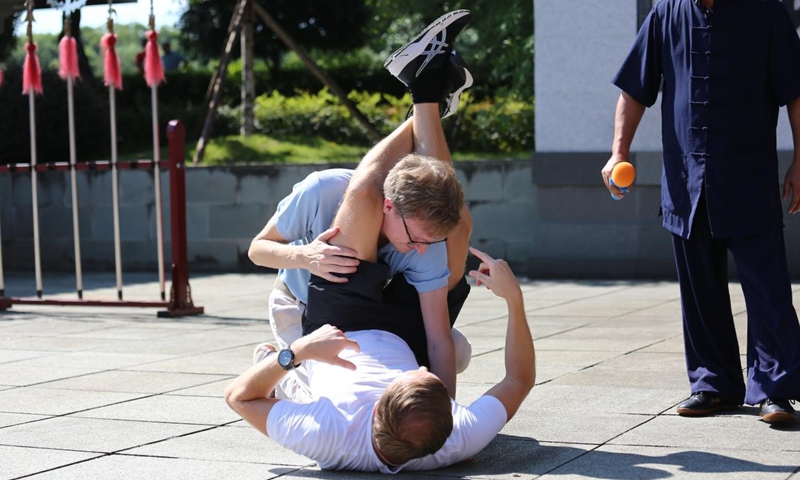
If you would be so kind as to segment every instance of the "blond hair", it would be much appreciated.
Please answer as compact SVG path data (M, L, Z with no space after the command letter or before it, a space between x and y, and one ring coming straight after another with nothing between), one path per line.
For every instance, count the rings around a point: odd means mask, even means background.
M465 203L463 190L457 178L455 170L451 163L416 154L410 154L399 161L390 171L384 183L384 197L392 201L401 216L422 221L426 234L438 238L444 238L458 225L462 209Z
M376 404L373 426L373 438L376 446L388 460L399 465L415 458L420 458L436 452L443 446L453 429L453 420L450 399L445 386L439 379L433 376L425 377L405 382L396 382L390 385Z

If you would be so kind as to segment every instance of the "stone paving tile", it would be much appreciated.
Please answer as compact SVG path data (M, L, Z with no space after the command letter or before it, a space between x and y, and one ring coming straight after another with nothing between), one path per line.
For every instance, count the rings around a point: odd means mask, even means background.
M140 455L166 456L177 458L247 463L275 464L298 467L307 466L315 463L306 458L280 446L248 425L240 422L241 426L227 426L204 431L129 450L125 453Z
M522 408L527 411L538 412L549 411L558 415L568 415L574 412L593 412L593 414L630 414L653 415L672 410L675 405L684 400L688 391L684 389L647 389L632 387L589 386L559 385L556 381L543 385L537 385L533 390Z
M151 340L162 339L171 340L175 337L185 334L185 329L181 329L157 327L142 325L124 325L121 326L69 335L70 337L79 338L108 339L124 340L128 341L135 340ZM208 330L207 328L196 328L195 330L203 331Z
M38 350L58 352L68 352L93 350L104 346L108 344L108 340L84 338L54 337L40 337L16 335L14 336L5 336L0 332L0 349L23 350Z
M534 339L551 336L585 326L590 325L593 319L576 319L575 323L561 322L529 316L529 325L531 329L531 333ZM508 321L506 317L499 319L470 324L461 325L459 321L456 325L469 339L488 336L498 338L503 342L505 338L505 330Z
M696 449L688 450L669 448L613 445L600 447L577 459L539 478L546 479L573 480L589 478L606 479L628 478L633 479L659 479L666 478L675 479L690 478L694 479L773 480L785 480L800 464L800 454L775 451L766 451L760 452L729 449L710 450L706 449Z
M373 473L353 472L342 472L323 470L316 467L308 467L300 469L292 469L284 468L272 469L272 472L277 473L283 472L279 478L282 480L300 480L304 479L327 480L341 480L346 478L348 480L366 480L376 478L377 474ZM444 478L461 478L442 476L438 471L434 473L428 474L420 472L401 472L402 478L406 479L421 480L440 480Z
M56 352L40 350L0 350L0 364L15 362L22 360L58 355Z
M222 398L224 394L224 390L231 381L236 377L232 375L227 378L227 379L198 386L174 391L169 393L170 395L183 396L198 396L217 397Z
M660 389L664 388L677 389L684 389L688 394L689 388L688 380L685 372L681 370L663 370L659 371L611 368L606 368L601 365L559 378L553 381L551 384L608 387L628 387L632 385L642 389Z
M0 429L0 445L37 447L92 452L101 452L110 453L172 438L201 430L209 427L191 425L92 419L76 417L57 417Z
M612 299L604 298L602 299L591 298L578 300L564 304L545 308L538 310L539 314L550 316L572 316L608 318L632 314L643 311L656 306L659 302L630 300L624 301L616 301Z
M660 416L652 421L609 442L616 445L627 445L677 447L695 449L709 448L714 449L749 450L765 452L778 451L795 451L798 455L798 466L800 466L800 421L787 428L772 428L758 419L756 407L740 408L730 414L699 418L687 418L676 416Z
M84 352L65 353L54 357L35 358L16 362L12 365L23 367L49 367L58 366L58 368L86 369L93 368L97 371L145 365L171 359L173 355L107 353L103 352L90 351Z
M439 476L462 478L496 479L531 478L544 474L582 455L592 447L591 445L540 442L525 436L518 436L501 433L481 452L471 461L456 465L430 473Z
M628 348L633 349L640 348L637 346L641 343L649 345L661 340L664 336L664 333L657 330L643 328L635 329L614 326L598 325L597 324L578 327L562 333L548 337L554 339L577 339L590 340L600 342L615 341L622 340L630 343Z
M0 396L0 411L18 413L49 415L62 415L130 400L143 396L139 394L75 390L63 390L39 387L21 387L16 389L5 391Z
M579 351L569 351L541 350L537 348L536 355L537 368L544 366L575 367L588 367L594 365L601 364L618 357L623 354L617 352Z
M640 353L673 353L683 355L684 353L684 344L682 335L679 335L668 338L639 350Z
M30 473L55 468L30 478L300 478L375 478L371 475L321 471L312 461L279 447L243 422L226 407L222 398L225 386L248 366L253 345L273 339L266 319L267 297L275 274L209 275L192 279L195 302L206 307L207 315L177 319L157 319L154 309L19 307L0 315L0 459L12 447L20 459L19 465L34 465ZM800 479L800 445L795 440L800 424L784 430L773 429L758 421L753 407L705 419L678 418L673 408L688 392L683 353L677 283L671 282L585 281L523 281L523 294L537 349L537 385L506 428L474 461L439 471L405 474L405 478L563 478L654 479L668 478ZM459 377L458 400L469 404L504 376L505 303L483 288L474 287L457 324L474 344L471 367ZM745 332L747 317L739 285L730 284L737 331ZM126 288L126 297L154 298L155 284L149 276L131 274L146 280ZM79 455L78 460L61 459L57 453L45 458L58 460L50 468L40 454L53 451ZM113 285L113 275L87 276L87 285ZM88 408L71 416L53 417L13 412L65 412ZM72 281L63 281L64 296L74 296ZM90 294L115 296L113 287ZM118 453L82 461L96 452ZM7 462L0 461L0 479L4 478Z
M98 456L98 454L92 453L35 448L16 447L0 445L0 458L5 459L0 462L0 479L12 479L21 477L79 462Z
M252 365L252 356L237 358L207 354L200 354L172 359L148 364L146 366L129 368L132 370L149 371L158 372L189 373L196 373L223 374L238 375Z
M253 480L263 480L277 477L276 470L280 472L280 467L257 464L222 462L168 458L144 457L121 454L116 454L102 457L29 477L36 480L101 479L150 480L154 479L165 480L216 480L220 479Z
M177 358L192 355L202 354L217 348L217 344L213 339L213 334L209 332L206 339L202 341L187 342L180 340L180 336L174 336L167 338L156 340L106 340L103 345L99 346L91 351L95 352L131 353L140 354L166 355Z
M563 338L560 334L540 339L535 342L536 350L583 351L614 352L621 353L628 352L646 347L658 342L660 340L630 340L623 338L594 340L590 338Z
M611 368L625 370L649 371L660 372L664 371L671 372L683 372L686 364L683 353L652 353L640 351L626 354L610 359L599 364L602 368Z
M1 334L5 336L24 336L47 337L61 336L78 333L84 333L111 328L118 323L105 320L96 321L85 319L80 320L42 319L27 322L23 322L2 328Z
M229 409L223 399L208 397L197 397L157 395L99 408L74 414L73 416L89 418L178 423L212 425L218 425L237 421L241 418Z
M483 383L489 385L493 385L505 376L504 360L505 352L501 350L477 356L473 358L468 368L458 376L458 382ZM540 364L537 367L536 378L537 384L549 380L582 370L583 366Z
M24 414L0 412L0 428L2 428L10 426L29 422L44 419L49 417L45 415Z
M266 336L270 330L267 323L262 328L244 328L236 326L218 330L211 332L202 332L188 333L174 338L173 340L185 344L191 344L195 342L200 342L207 347L207 351L219 351L242 346L255 346L261 336L256 336L263 331L261 335ZM269 337L273 337L270 332Z
M188 374L141 371L108 371L104 372L51 382L41 385L50 388L73 390L93 390L97 391L154 394L174 391L216 382L229 376L202 374Z
M529 398L523 405L522 414L516 416L504 428L502 432L510 435L527 436L541 442L589 443L597 445L605 443L652 420L654 416L610 413L606 414L594 412L586 408L582 408L576 412L572 410L563 410L556 407L535 409L527 407L532 404L533 400ZM561 412L561 415L555 415L554 411Z
M17 386L23 386L34 385L55 380L69 378L94 373L96 369L87 367L81 369L59 368L53 368L52 366L30 367L21 366L14 363L10 363L0 365L0 379L6 384Z

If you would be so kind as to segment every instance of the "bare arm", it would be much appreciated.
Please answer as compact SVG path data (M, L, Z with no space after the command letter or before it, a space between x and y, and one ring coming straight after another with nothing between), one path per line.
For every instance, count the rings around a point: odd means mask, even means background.
M225 402L240 416L263 434L268 435L266 424L268 416L276 403L282 401L268 396L287 372L277 362L277 355L273 355L254 365L234 380L225 390ZM297 340L291 346L297 364L311 359L355 370L355 365L338 357L339 352L348 347L360 352L357 342L349 339L338 329L326 324L312 333Z
M791 193L791 201L788 208L788 213L793 214L800 211L800 96L787 105L787 111L791 127L794 149L793 161L784 178L783 193L783 200L786 200Z
M306 269L319 276L336 283L344 283L348 279L332 275L332 273L353 273L358 263L355 251L347 248L330 245L326 243L330 238L338 233L338 228L332 228L324 232L312 243L305 245L290 245L287 240L276 229L277 218L273 217L251 243L248 253L249 257L256 265L279 269L288 269L299 268Z
M629 160L630 154L630 149L634 136L646 109L646 106L642 104L626 93L622 92L619 98L616 109L615 118L615 130L611 156L601 172L605 185L612 194L620 197L625 194L617 187L610 185L609 180L613 167L618 163Z
M455 348L451 333L447 305L447 291L445 287L432 291L419 294L421 308L427 340L427 351L431 367L431 372L438 376L446 387L451 397L455 399L456 389Z
M467 205L464 205L461 211L461 217L458 226L449 234L446 242L448 259L448 268L450 271L450 275L448 283L448 290L452 290L459 281L464 277L470 238L473 224L471 214Z
M357 188L368 187L378 192L383 192L383 183L391 169L404 157L414 151L412 132L413 120L408 119L369 151L362 159L357 167L353 178L350 184Z
M500 382L489 390L486 394L497 398L504 406L510 421L535 384L535 352L530 330L527 323L521 290L515 276L506 262L502 260L497 260L474 248L470 248L471 252L483 261L478 270L469 272L471 276L493 291L496 295L506 300L509 318L505 346L505 365L506 375Z

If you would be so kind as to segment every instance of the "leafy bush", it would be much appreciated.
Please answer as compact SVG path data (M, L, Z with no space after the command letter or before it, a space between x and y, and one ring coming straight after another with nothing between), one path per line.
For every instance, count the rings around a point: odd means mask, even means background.
M345 107L326 88L317 93L299 92L295 96L287 97L277 92L257 97L255 106L256 130L271 137L319 137L342 144L369 146L371 141ZM444 127L451 149L493 153L510 153L532 150L534 138L533 102L510 97L493 101L486 99L472 103L469 93L462 95L462 103L458 113L444 121ZM352 91L348 97L377 130L385 135L389 133L404 120L412 102L408 95L398 97L373 93ZM239 108L228 108L220 111L220 124L225 125L228 131L237 131L240 113Z
M55 72L45 70L42 76L44 94L36 96L35 103L37 159L39 163L64 162L69 161L69 146L66 83L58 77ZM0 90L0 103L2 110L0 117L0 163L28 163L30 158L29 100L27 95L22 95L22 71L18 68L12 68L5 72L5 81ZM105 106L102 100L90 86L81 81L74 84L74 100L76 151L79 161L108 154L110 146L107 95Z

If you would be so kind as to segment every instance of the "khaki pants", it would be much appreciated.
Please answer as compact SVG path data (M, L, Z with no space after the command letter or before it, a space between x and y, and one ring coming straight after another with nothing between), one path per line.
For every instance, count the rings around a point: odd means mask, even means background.
M278 350L288 347L293 342L302 336L301 320L305 305L279 288L274 288L269 297L269 314L270 326L277 343ZM290 400L300 403L306 403L312 401L313 397L309 388L308 375L304 365L292 370L281 380L276 388L276 398Z

